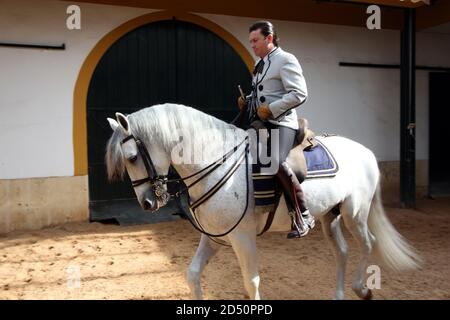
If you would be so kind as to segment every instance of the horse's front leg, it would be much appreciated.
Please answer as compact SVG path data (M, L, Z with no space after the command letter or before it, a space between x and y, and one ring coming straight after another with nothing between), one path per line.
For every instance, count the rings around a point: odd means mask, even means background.
M233 248L237 256L243 277L245 287L250 299L260 300L259 287L260 280L258 268L258 261L256 243L256 235L253 233L243 231L239 231L229 236Z
M187 273L187 281L190 288L192 297L195 299L202 299L202 291L200 282L202 271L209 261L210 258L216 254L220 247L218 244L214 243L206 236L202 233L199 245L195 254L189 266Z

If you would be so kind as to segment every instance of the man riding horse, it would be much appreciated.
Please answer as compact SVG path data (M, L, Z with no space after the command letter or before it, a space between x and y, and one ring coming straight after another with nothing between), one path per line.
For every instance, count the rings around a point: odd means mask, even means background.
M296 135L304 135L298 130L305 130L299 126L295 108L304 103L307 98L307 89L301 66L295 56L279 48L277 35L271 23L267 21L260 21L249 27L249 40L255 55L260 58L256 64L253 72L252 93L246 97L238 97L238 103L241 113L245 112L247 122L256 130L263 128L270 131L277 128L279 136L278 141L271 141L271 145L278 144L279 153L271 156L271 161L276 161L276 167L278 168L277 177L283 189L286 201L292 220L292 229L288 234L287 238L299 238L304 236L315 226L314 219L305 205L304 196L300 183L306 177L300 177L300 182L287 163L286 159L294 144Z

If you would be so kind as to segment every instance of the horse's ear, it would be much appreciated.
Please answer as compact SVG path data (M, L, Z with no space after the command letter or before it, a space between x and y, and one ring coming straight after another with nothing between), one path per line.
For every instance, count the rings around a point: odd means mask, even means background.
M119 126L118 122L117 121L113 119L108 117L107 119L109 123L112 130L115 131Z
M118 112L116 114L116 118L119 125L124 131L126 134L130 134L130 126L128 120L126 116Z

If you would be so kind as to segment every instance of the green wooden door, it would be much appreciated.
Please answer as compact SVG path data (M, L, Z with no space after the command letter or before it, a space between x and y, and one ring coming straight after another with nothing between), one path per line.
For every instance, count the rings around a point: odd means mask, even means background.
M231 121L237 113L236 99L238 94L237 85L240 84L246 92L250 91L251 76L244 62L231 46L212 32L194 24L173 20L153 23L137 28L121 38L108 49L97 66L90 83L87 100L89 188L91 220L101 220L119 218L125 223L137 223L151 221L150 214L141 212L128 178L123 182L110 184L107 180L104 159L106 142L112 133L106 118L113 117L116 112L128 114L145 107L160 103L171 102L184 104L198 109L226 121ZM173 204L166 209L165 216L178 209Z

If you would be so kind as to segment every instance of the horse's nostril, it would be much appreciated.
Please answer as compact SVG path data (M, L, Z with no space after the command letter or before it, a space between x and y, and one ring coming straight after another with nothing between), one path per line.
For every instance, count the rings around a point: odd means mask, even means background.
M154 204L154 202L150 200L146 199L144 202L144 210L151 210L153 208Z

